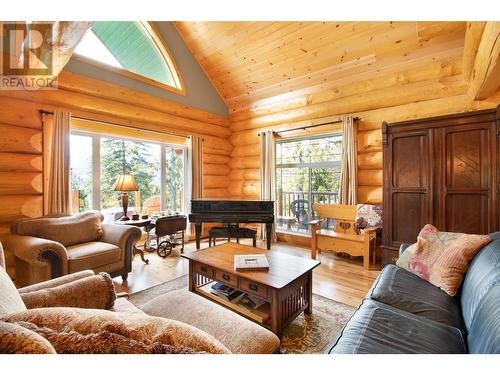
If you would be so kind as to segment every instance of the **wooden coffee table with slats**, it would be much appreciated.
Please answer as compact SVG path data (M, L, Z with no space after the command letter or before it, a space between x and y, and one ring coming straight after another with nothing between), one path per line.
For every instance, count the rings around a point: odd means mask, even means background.
M264 250L234 243L227 243L182 255L189 260L189 290L224 306L258 323L274 332L280 339L284 328L302 312L308 314L312 313L312 270L321 263L318 261L285 254L270 250ZM215 282L220 282L265 301L265 305L256 310L250 311L236 304L227 301L210 293L211 284ZM234 255L244 255L247 254L266 254L271 268L267 271L234 271Z

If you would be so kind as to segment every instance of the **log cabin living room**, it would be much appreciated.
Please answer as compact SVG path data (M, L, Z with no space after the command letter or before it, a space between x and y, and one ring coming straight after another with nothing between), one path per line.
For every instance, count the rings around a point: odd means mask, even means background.
M321 13L313 14L316 21L242 19L239 13L226 21L145 21L112 14L100 21L1 21L2 56L0 108L0 352L15 354L284 354L334 354L409 354L500 354L500 23L489 12L471 22L465 13L453 20L408 20L407 15L371 20L334 20ZM76 19L77 14L62 14L60 19ZM288 19L301 18L301 9ZM35 13L24 18L44 18ZM151 12L150 19L162 18Z

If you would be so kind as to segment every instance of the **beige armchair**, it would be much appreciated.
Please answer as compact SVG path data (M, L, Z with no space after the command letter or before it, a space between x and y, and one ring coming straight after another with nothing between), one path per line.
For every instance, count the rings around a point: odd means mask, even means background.
M56 217L45 217L34 219L21 219L12 223L10 235L3 238L2 242L5 249L15 255L16 285L24 286L89 269L95 272L107 272L113 277L120 275L125 281L132 268L133 246L141 236L141 230L136 227L101 223L103 219L102 213L91 211L70 216Z

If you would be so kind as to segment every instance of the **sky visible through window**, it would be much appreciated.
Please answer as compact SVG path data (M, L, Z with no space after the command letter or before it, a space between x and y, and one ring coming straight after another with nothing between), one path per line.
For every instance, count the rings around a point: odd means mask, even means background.
M178 74L165 46L157 34L148 22L116 21L98 21L88 30L75 50L75 54L97 62L135 74L174 88L182 89Z
M75 53L84 56L88 57L105 64L120 68L124 68L123 67L102 42L98 38L92 30L88 30L80 42L75 50Z

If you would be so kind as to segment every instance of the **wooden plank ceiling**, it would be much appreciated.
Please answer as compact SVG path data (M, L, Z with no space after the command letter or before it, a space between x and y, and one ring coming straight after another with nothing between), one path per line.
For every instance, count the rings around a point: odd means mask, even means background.
M336 90L340 87L353 84L403 70L428 66L433 63L442 62L448 64L462 61L466 22L174 22L175 26L192 52L203 68L228 106L233 116L240 111L247 111L252 107L261 107L268 101L293 101L293 97L301 99L315 93Z

